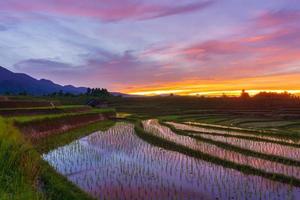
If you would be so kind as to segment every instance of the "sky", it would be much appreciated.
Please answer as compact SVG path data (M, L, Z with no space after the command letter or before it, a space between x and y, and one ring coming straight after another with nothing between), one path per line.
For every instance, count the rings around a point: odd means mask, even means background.
M142 94L146 95L174 93L184 95L202 95L239 94L242 89L246 89L252 94L262 91L288 91L294 93L300 93L300 0L294 0L151 0L91 0L87 1L77 0L0 0L0 65L12 71L26 73L38 79L45 78L64 85L72 84L76 86L97 87L104 87L110 90L133 94Z

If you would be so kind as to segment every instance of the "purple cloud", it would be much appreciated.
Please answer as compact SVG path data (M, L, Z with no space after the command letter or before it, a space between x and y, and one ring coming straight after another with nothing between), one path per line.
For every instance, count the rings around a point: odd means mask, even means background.
M156 3L150 3L146 1L123 0L121 4L119 0L92 0L88 1L74 0L45 0L47 1L34 0L20 1L16 0L0 1L0 7L2 11L32 12L46 12L70 16L76 16L93 17L101 19L103 21L117 21L129 19L141 20L150 19L175 15L199 11L211 5L214 1L212 0L199 1L190 3L176 4L172 2L168 4Z

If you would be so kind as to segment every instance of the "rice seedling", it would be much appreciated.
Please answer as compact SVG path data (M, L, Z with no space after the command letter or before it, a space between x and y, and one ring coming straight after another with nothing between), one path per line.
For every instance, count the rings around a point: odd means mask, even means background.
M249 136L254 138L273 141L277 141L283 143L292 144L296 144L293 146L299 146L300 148L300 141L290 138L278 135L269 136L272 134L267 134L262 130L253 130L251 131L247 129L236 127L231 127L219 125L210 125L196 122L186 122L183 124L179 125L179 123L173 123L174 126L175 124L178 128L180 125L180 129L183 129L192 131L196 131L204 133L217 133L230 135L239 136ZM184 126L184 124L189 125L194 125L192 126Z
M64 175L71 181L98 199L289 199L294 199L300 196L300 189L287 184L272 181L259 176L245 175L236 170L233 170L182 154L175 151L169 151L147 143L141 139L135 134L134 125L121 122L106 131L99 131L81 139L75 141L68 145L58 148L42 156L47 161L60 173ZM160 131L165 127L158 127Z
M234 145L242 148L247 149L272 156L273 155L284 157L295 160L300 161L300 148L278 144L273 143L271 139L269 142L256 140L256 141L241 138L235 137L226 137L221 135L217 135L201 134L201 137ZM177 128L187 130L196 130L200 131L198 127L189 126L176 123L167 123L176 127ZM281 140L277 138L277 139L273 141L279 141ZM238 133L234 133L232 134L238 135Z
M144 127L146 131L155 134L164 139L186 146L190 148L219 158L237 163L242 165L246 165L265 171L273 173L283 174L300 179L300 167L287 165L247 155L234 151L230 150L208 143L199 141L193 138L186 136L179 135L175 133L169 128L165 126L160 125L158 120L148 120L143 122Z

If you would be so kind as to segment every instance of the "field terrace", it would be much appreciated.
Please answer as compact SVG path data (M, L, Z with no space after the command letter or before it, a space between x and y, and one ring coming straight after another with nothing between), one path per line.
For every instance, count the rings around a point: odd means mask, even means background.
M8 133L9 135L5 146L2 141L0 147L0 154L9 156L12 159L7 162L7 166L0 166L7 174L15 177L15 182L6 181L4 176L0 180L2 186L0 199L5 199L11 196L21 199L94 199L82 191L64 177L56 172L49 164L41 159L40 153L44 153L98 130L105 130L114 124L113 120L116 115L114 109L95 109L87 106L79 105L62 105L58 102L53 103L46 100L33 99L29 98L24 100L16 98L12 99L5 98L0 101L0 136L5 138ZM4 147L14 148L15 150Z
M288 140L277 136L273 137L267 136L265 138L259 134L254 137L254 132L245 132L234 130L236 131L231 131L211 128L209 129L197 126L174 122L160 122L165 125L159 124L158 120L148 120L143 122L143 126L146 132L162 139L181 146L182 147L193 150L208 157L212 160L218 159L228 161L238 165L247 166L256 169L258 174L262 172L272 173L274 177L287 176L290 178L291 182L299 182L299 169L300 165L298 155L300 149L297 142L292 142L293 137ZM230 167L230 163L223 163L225 167ZM263 141L259 141L261 137Z

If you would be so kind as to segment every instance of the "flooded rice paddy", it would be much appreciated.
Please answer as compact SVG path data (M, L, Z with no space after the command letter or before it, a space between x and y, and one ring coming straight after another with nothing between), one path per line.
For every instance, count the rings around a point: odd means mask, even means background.
M252 129L248 129L236 127L233 127L218 125L209 124L196 122L185 122L184 124L171 122L173 124L177 126L178 128L186 130L196 131L204 133L226 134L228 135L237 136L250 136L259 139L266 139L272 141L284 142L290 144L296 144L300 145L300 141L298 140L293 140L281 137L278 137L274 136L274 137L262 134L265 132L257 130L255 131Z
M272 155L280 156L295 160L300 161L300 148L283 145L270 142L260 141L255 141L246 139L238 138L230 138L222 136L214 135L203 134L200 136L206 138L211 139L217 141L223 142L240 147L251 150L261 153ZM191 130L199 128L197 127L193 127L193 126L175 123L167 123L174 126L175 126L175 128L183 130Z
M144 126L147 131L165 139L185 146L198 151L226 160L234 162L239 164L244 165L250 166L264 171L274 173L283 174L300 179L300 167L287 165L251 156L248 156L244 154L229 150L207 143L192 138L187 136L182 136L175 133L167 127L159 124L157 120L149 120L144 122Z
M300 197L300 188L295 187L266 179L259 176L246 175L235 170L230 169L201 160L190 157L174 151L168 151L145 142L136 135L132 124L120 122L105 132L100 131L66 145L43 155L43 158L49 162L57 171L65 176L71 181L87 192L98 199L208 199L296 199ZM165 133L166 127L157 125L155 120L144 122L145 129L159 134L166 139L170 138L169 132ZM192 148L201 148L201 143L185 139L174 135L174 141L179 142L184 139L183 145L188 145Z

